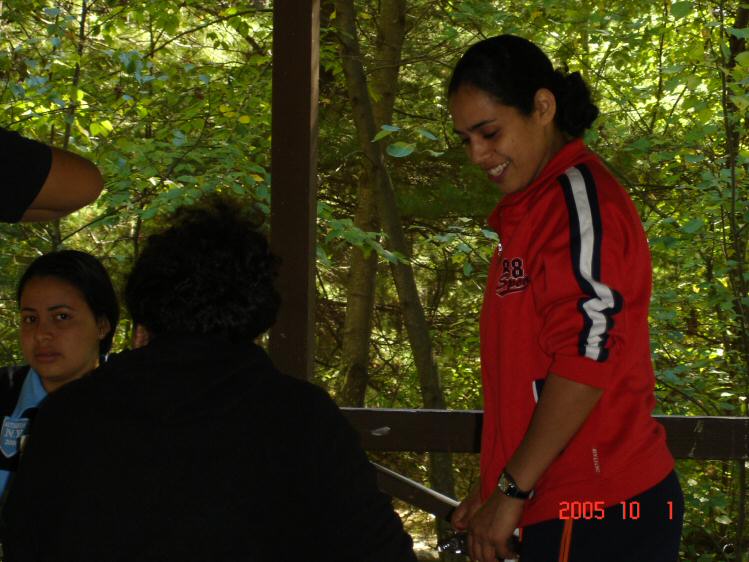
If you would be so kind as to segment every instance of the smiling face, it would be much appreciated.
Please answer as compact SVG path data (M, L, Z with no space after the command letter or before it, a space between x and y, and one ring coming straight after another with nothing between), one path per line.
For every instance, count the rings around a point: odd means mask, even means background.
M525 115L516 108L500 103L488 93L471 85L463 85L451 96L449 104L456 134L461 138L471 161L482 168L491 180L497 183L503 193L508 194L523 190L536 178L551 159L564 145L566 140L554 123L556 101L552 93L545 89L538 90L534 99L534 109L530 115Z
M21 346L25 359L39 375L46 392L52 392L67 382L81 377L99 366L99 343L110 330L109 322L104 318L97 320L83 296L77 288L62 279L47 276L31 278L24 287L20 300L20 314L21 318L20 335Z

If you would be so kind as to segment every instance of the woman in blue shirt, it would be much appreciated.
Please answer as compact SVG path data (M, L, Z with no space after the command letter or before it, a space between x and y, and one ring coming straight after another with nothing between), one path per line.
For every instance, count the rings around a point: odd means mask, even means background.
M108 273L98 259L86 253L73 250L63 250L44 255L32 262L20 279L17 290L17 297L20 313L20 343L27 366L16 368L6 368L0 377L0 414L3 418L0 433L0 492L5 493L10 476L16 468L24 436L28 434L29 424L41 400L63 385L92 371L110 350L119 315L117 298Z

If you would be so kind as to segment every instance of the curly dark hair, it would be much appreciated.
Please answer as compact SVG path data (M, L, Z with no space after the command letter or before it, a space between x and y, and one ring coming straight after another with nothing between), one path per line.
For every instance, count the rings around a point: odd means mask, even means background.
M454 69L448 87L448 98L464 85L471 85L490 94L502 104L517 108L521 113L528 115L532 114L535 93L541 88L546 88L554 94L557 102L556 125L563 132L573 137L581 137L598 116L599 110L592 101L591 92L579 72L568 74L554 68L546 54L532 42L520 37L506 34L486 39L472 45L459 60Z
M31 279L43 277L53 277L69 283L79 291L97 320L104 318L108 320L110 327L108 332L99 344L99 351L102 356L108 353L111 347L119 318L119 306L116 293L109 275L102 263L93 255L77 250L60 250L43 255L33 261L24 272L18 283L16 294L17 302L20 303L24 288Z
M266 237L259 231L259 221L237 201L227 196L212 195L195 205L178 209L171 218L170 227L149 237L128 278L125 290L125 302L134 323L142 325L154 336L167 333L198 334L214 334L236 341L250 341L270 328L275 321L281 299L274 285L280 260L271 253Z

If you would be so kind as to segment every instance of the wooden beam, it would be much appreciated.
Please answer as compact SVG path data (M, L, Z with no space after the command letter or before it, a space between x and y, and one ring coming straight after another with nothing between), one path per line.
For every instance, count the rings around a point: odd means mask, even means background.
M418 452L437 451L475 453L480 452L480 439L483 416L483 411L374 409L342 408L344 414L358 431L364 448L375 451L413 451ZM749 459L749 417L654 416L666 428L668 445L675 458L694 459Z
M426 452L430 451L451 452L478 452L480 448L482 412L470 410L434 410L424 409L416 410L360 408L340 408L359 434L363 447L368 450L385 451L405 451Z
M275 365L282 371L304 378L310 378L313 368L314 329L316 199L316 174L318 121L319 31L319 0L275 0L273 4L274 20L273 38L271 188L271 248L282 260L278 283L282 301L278 319L270 335L269 350Z
M749 417L712 417L706 416L700 417L678 416L655 416L666 428L669 447L676 458L695 459L749 459Z

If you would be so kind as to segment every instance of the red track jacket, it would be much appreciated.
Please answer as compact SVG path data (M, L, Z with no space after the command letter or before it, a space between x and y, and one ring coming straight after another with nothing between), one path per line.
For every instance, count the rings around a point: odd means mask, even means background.
M602 397L580 430L537 483L534 498L528 501L520 526L559 517L562 502L587 501L615 505L654 486L672 470L675 463L666 445L664 428L650 416L655 404L654 378L649 345L648 308L651 291L651 266L649 248L636 208L622 187L580 139L565 145L527 189L505 196L488 220L502 240L492 260L481 316L481 353L485 408L481 457L482 499L494 492L500 474L526 433L546 376L550 373L605 390Z

